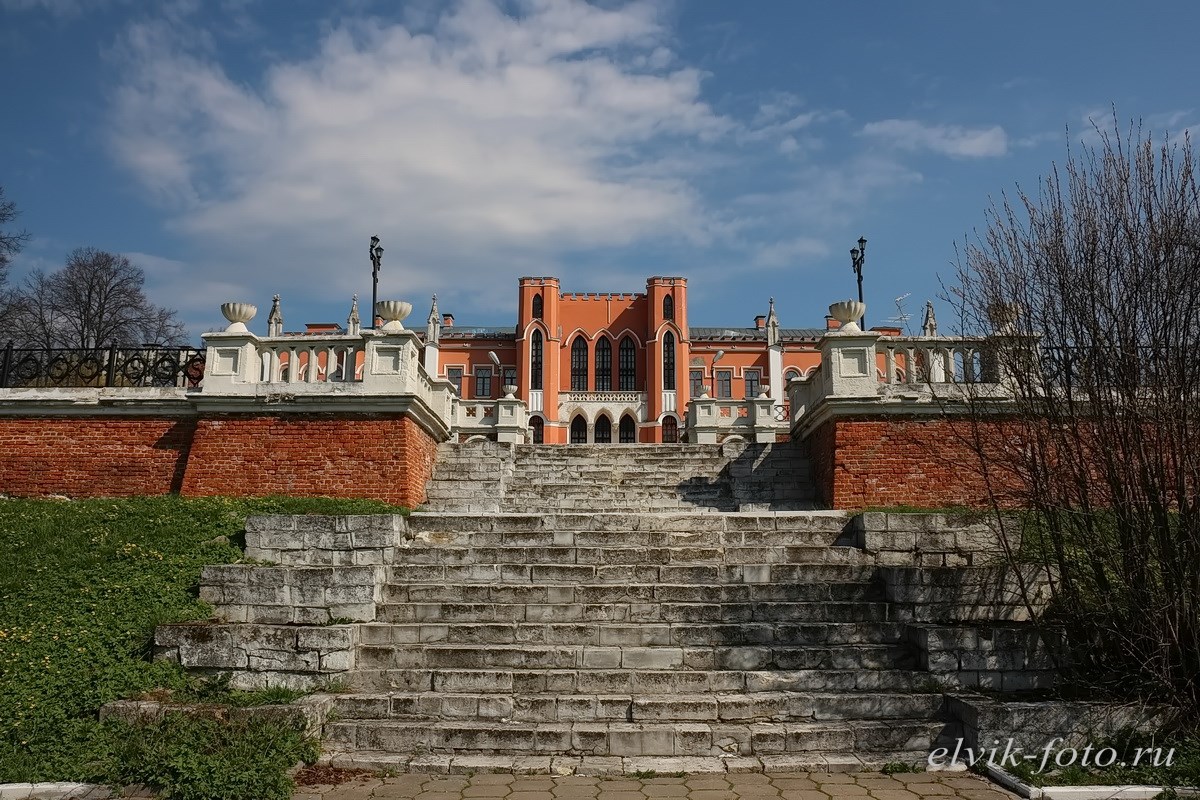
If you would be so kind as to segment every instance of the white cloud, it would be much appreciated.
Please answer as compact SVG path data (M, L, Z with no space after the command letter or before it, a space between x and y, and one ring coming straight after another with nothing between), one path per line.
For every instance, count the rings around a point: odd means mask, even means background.
M889 119L865 124L861 134L896 148L911 151L926 150L956 158L972 158L1004 156L1008 150L1008 137L1002 127L971 128L955 125L930 125L914 120Z
M185 52L178 44L190 36L160 22L131 25L121 48L125 80L113 95L112 153L173 210L175 229L208 243L215 280L267 293L271 286L251 286L254 274L270 273L291 292L349 293L364 273L366 238L375 233L385 238L384 289L400 293L510 289L513 266L549 269L562 251L632 243L647 238L705 242L714 224L673 154L683 147L714 142L735 128L700 98L702 73L674 63L653 5L637 3L613 11L561 0L527 0L515 19L485 0L464 0L422 32L375 21L345 22L330 30L313 57L274 64L252 86L235 80L203 52Z

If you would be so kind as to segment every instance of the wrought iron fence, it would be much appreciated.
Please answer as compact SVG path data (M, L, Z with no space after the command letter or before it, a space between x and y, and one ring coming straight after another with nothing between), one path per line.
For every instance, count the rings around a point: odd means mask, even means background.
M93 350L69 348L35 349L15 348L11 342L0 352L0 388L65 387L164 387L197 388L203 380L205 364L205 350L188 347L111 347Z

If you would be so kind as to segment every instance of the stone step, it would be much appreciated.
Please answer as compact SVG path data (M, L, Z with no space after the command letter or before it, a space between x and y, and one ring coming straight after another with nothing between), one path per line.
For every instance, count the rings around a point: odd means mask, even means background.
M693 564L710 565L733 564L874 564L874 557L857 548L826 546L757 546L747 545L708 547L685 544L659 547L615 546L588 547L579 545L538 547L504 546L456 546L439 544L432 546L411 546L395 550L395 564L448 564L547 565L636 565Z
M570 621L601 622L865 622L888 620L888 605L883 602L816 602L727 603L663 603L543 604L454 603L377 604L377 620L384 622L566 622Z
M325 741L333 750L495 754L514 753L537 754L571 754L601 756L667 756L774 755L790 753L845 753L865 751L927 750L945 728L944 723L927 719L895 720L855 720L826 723L812 722L729 724L661 722L584 722L528 723L487 721L464 721L342 720L326 724Z
M357 670L347 675L351 687L359 691L382 692L397 691L522 694L681 694L723 692L802 692L909 691L928 690L943 684L929 672L898 669L886 670L686 670L578 669L564 670L495 668L475 670L427 669ZM952 678L944 676L950 682L945 685L953 687Z
M567 776L643 776L648 773L663 775L712 775L754 772L791 774L807 772L831 773L878 772L885 766L899 764L921 769L926 765L929 749L903 751L879 750L822 754L818 751L748 756L724 754L720 756L645 756L539 755L515 754L493 755L438 753L418 753L414 754L359 750L351 751L325 749L316 763L337 768L362 769L375 772L471 775L485 772L507 774Z
M887 719L933 719L942 711L943 701L941 694L889 693L823 693L777 692L667 695L518 695L421 692L342 694L333 699L337 719L369 720L373 719L490 720L509 722L673 722L744 723Z
M442 642L450 644L514 644L527 643L656 646L700 646L771 645L838 646L868 644L895 644L900 642L904 627L902 623L883 622L833 623L715 623L627 624L598 622L578 623L504 623L456 622L452 623L403 624L371 623L358 626L360 643L374 645L431 643Z
M440 643L359 645L356 651L356 667L370 670L409 669L617 669L744 670L883 669L916 668L916 659L902 645L843 645L831 647L772 645L695 646L679 647L654 644L645 645L517 644L452 644Z
M846 536L841 529L826 531L809 529L791 530L705 530L698 526L691 531L587 531L555 530L511 531L433 530L410 523L408 533L412 540L408 547L432 546L511 547L640 547L649 548L672 547L732 547L747 546L770 547L833 547Z
M667 584L693 584L713 586L725 584L782 583L802 584L827 582L864 583L874 580L877 567L867 564L776 564L714 565L677 565L505 564L467 564L463 565L423 564L396 565L389 568L389 583L472 583L529 584Z
M732 512L721 514L702 512L664 512L645 509L635 513L593 512L517 513L413 512L405 518L409 532L451 532L458 533L487 531L505 533L574 532L575 536L606 534L619 535L644 532L686 533L695 535L784 531L842 533L852 517L844 511L756 512Z
M605 584L591 585L569 584L450 584L446 583L386 584L382 591L382 600L387 603L427 603L432 602L526 604L647 602L732 603L828 600L833 601L879 601L884 599L881 585L876 582L830 582L807 584L785 583L762 583L714 585L674 584Z

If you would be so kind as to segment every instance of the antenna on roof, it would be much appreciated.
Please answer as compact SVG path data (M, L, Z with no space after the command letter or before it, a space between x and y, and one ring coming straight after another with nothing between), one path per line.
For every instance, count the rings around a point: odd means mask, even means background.
M907 324L912 315L906 312L903 304L906 299L912 295L910 291L894 299L898 314L887 321L894 323L907 329Z

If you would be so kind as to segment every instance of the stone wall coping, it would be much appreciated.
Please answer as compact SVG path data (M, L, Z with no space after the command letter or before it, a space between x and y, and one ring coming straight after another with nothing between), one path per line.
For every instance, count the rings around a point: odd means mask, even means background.
M824 423L834 420L860 420L875 421L898 417L920 417L945 418L980 413L999 415L1015 412L1010 396L1005 395L998 386L995 391L968 397L965 391L951 384L945 385L942 394L918 387L880 385L877 393L872 395L844 397L831 396L822 398L797 418L791 429L792 439L805 439ZM978 391L988 385L971 384Z
M196 408L189 402L186 389L171 387L159 388L149 387L116 387L112 388L18 388L0 389L0 416L36 417L41 416L83 416L106 415L131 416L195 416Z

